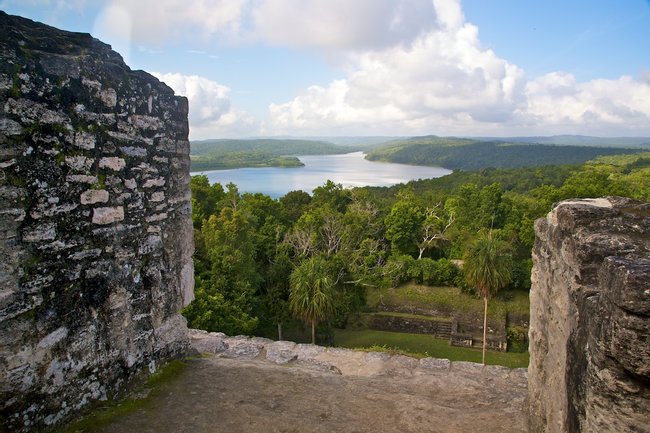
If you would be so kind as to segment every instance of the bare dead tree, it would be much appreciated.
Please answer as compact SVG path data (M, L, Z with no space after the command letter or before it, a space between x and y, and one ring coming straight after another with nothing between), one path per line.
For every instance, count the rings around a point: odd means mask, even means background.
M417 243L419 251L418 259L421 259L424 252L435 245L442 240L446 240L445 233L453 223L455 219L453 213L448 213L446 220L442 215L442 207L440 203L433 207L427 207L425 213L425 218L421 229L419 242Z

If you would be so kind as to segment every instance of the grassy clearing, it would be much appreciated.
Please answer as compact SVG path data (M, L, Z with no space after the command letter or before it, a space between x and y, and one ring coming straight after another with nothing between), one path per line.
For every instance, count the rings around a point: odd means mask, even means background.
M367 302L369 307L373 309L381 306L394 307L411 307L429 310L434 310L450 314L456 312L483 315L483 303L482 299L466 294L456 287L431 287L413 284L406 284L395 288L376 289L367 291ZM504 320L507 313L528 315L529 305L528 292L502 292L490 301L488 308L488 316L493 319Z
M335 345L340 347L355 348L371 348L375 350L382 350L402 352L414 357L431 357L447 359L454 361L462 361L481 362L481 349L475 349L450 346L447 340L436 339L426 335L411 334L369 330L337 330L335 332ZM488 351L486 355L486 363L490 365L500 365L512 368L527 367L529 360L529 353L492 352Z

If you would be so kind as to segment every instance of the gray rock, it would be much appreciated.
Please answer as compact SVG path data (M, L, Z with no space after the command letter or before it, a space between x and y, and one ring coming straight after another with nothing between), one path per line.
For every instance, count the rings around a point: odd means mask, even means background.
M529 378L530 432L626 431L647 431L650 424L650 348L650 292L648 284L650 280L650 204L614 197L596 199L574 200L559 203L545 219L538 220L535 227L537 238L533 252L534 265L532 270Z
M298 355L298 360L307 360L315 358L320 354L326 351L325 347L309 344L297 344L295 350Z
M452 361L451 364L451 370L455 373L460 373L465 375L474 376L481 375L485 367L483 364L476 363L472 362L460 361Z
M420 359L419 364L420 368L425 370L440 371L448 371L451 366L451 362L447 359L442 359L432 358L424 358Z
M125 216L124 209L121 205L116 207L99 207L93 209L93 213L92 220L93 224L103 225L110 224L124 220Z
M105 190L87 190L80 194L80 201L82 205L94 204L99 203L104 203L108 202L109 198L109 193Z
M99 168L108 168L115 171L120 171L126 167L126 163L124 159L120 157L104 157L99 160Z
M191 329L189 334L191 347L199 353L219 353L225 351L228 347L224 340L226 336L225 334L209 333L205 331Z
M241 338L233 337L231 338L226 338L224 341L226 345L226 349L219 355L226 358L241 359L256 359L261 353L264 348L263 344L253 342L250 338Z
M295 350L296 346L296 343L288 341L276 341L265 346L266 352L266 359L277 364L285 364L295 360L298 358L298 354Z
M364 359L365 361L370 363L374 362L385 363L389 361L391 359L392 355L386 352L369 352L365 354Z
M419 360L415 358L403 355L394 355L390 358L389 362L392 367L396 368L412 371L419 366Z

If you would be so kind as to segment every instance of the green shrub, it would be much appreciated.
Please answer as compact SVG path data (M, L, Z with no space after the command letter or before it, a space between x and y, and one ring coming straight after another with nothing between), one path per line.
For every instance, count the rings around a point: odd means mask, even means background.
M530 259L520 261L516 261L512 273L512 279L510 284L510 288L517 290L522 290L529 291L531 286L531 280L532 260Z
M444 258L437 260L425 257L417 260L408 255L399 255L397 256L391 256L383 269L384 281L384 287L395 287L400 284L409 281L430 286L451 286L456 284L459 271L458 267L449 260Z
M507 328L507 333L508 351L511 352L522 353L528 351L528 340L527 329L523 327L519 326L512 326Z
M409 272L413 266L415 259L408 255L394 255L388 258L386 265L382 268L383 286L388 287L397 287L398 285L411 279Z

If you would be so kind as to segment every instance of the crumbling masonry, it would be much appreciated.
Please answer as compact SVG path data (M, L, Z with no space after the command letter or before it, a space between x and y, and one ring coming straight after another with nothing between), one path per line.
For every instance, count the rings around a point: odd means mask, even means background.
M0 431L40 429L61 422L94 400L107 398L124 386L137 371L147 368L153 371L160 362L185 352L188 346L186 323L178 311L193 298L192 232L189 183L188 104L185 98L175 96L171 89L147 73L131 70L110 47L86 34L70 33L0 12L0 226Z

